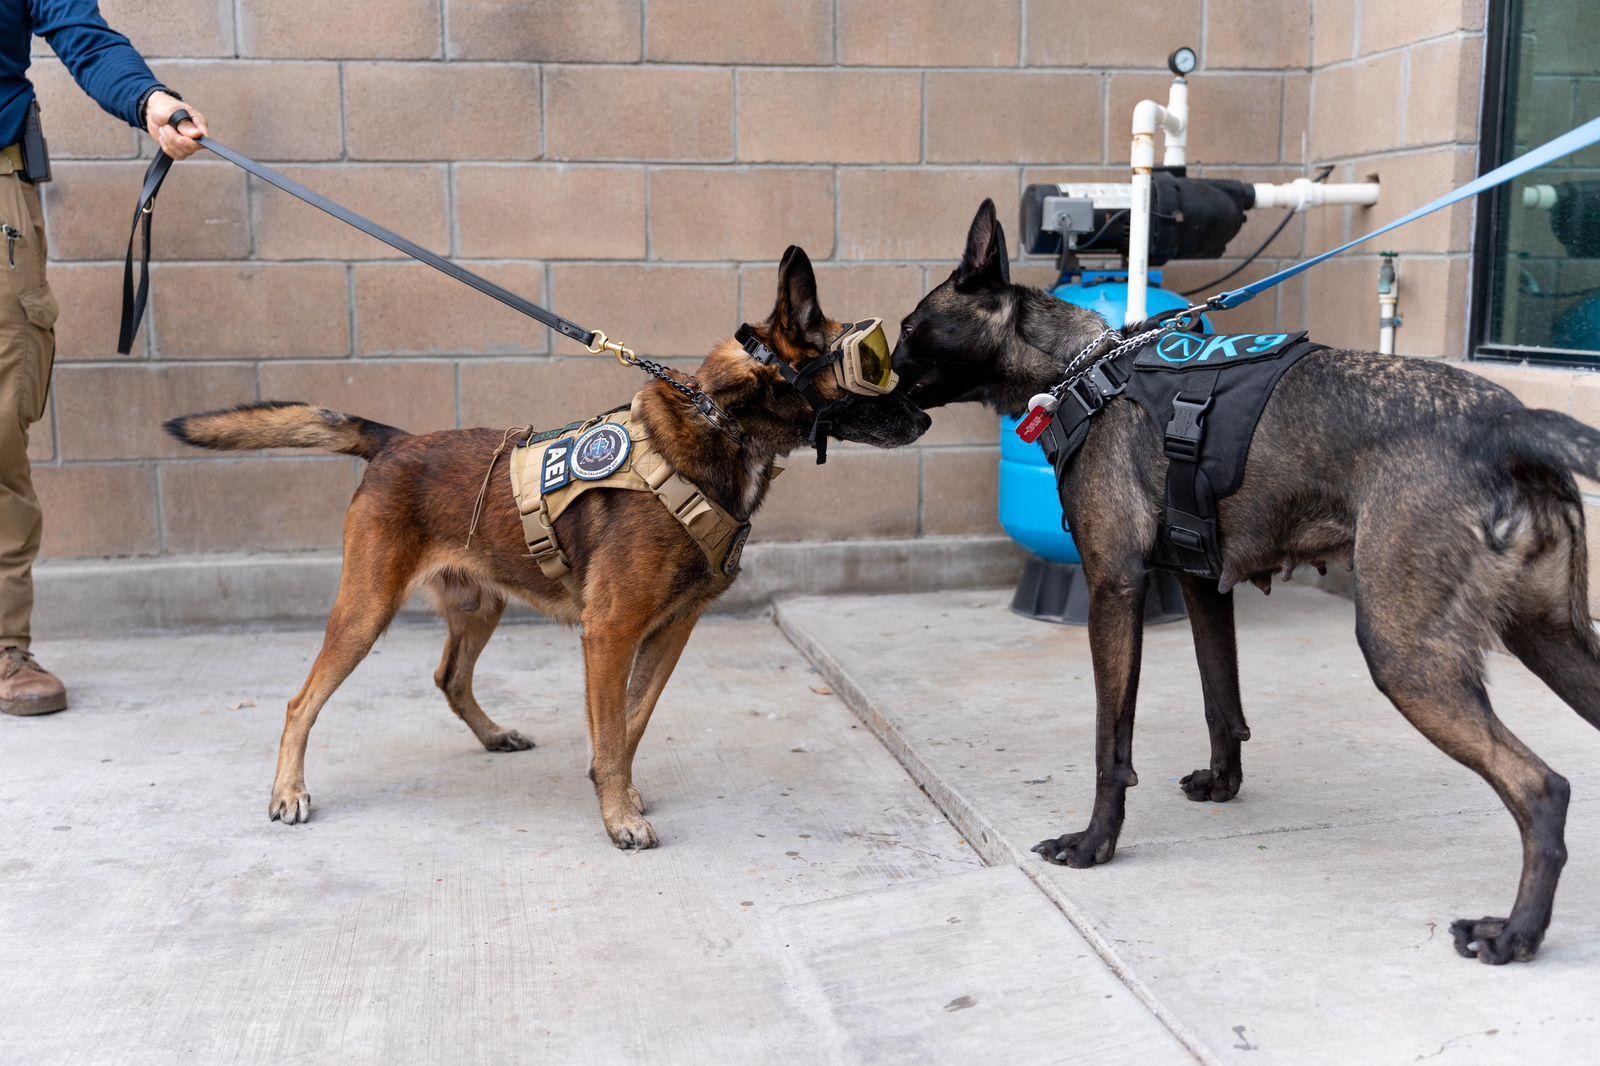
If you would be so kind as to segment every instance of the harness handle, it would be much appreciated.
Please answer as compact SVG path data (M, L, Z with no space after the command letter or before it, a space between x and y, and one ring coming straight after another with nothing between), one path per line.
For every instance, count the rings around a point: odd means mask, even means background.
M550 311L364 217L209 137L199 142L208 151L314 207L573 340L595 354L607 350L627 364L636 361L630 348ZM126 256L118 351L128 355L148 302L151 222L156 197L175 160L159 149L147 169L133 220ZM170 116L166 124L175 128L193 115L181 107ZM134 284L135 244L139 244L139 278Z

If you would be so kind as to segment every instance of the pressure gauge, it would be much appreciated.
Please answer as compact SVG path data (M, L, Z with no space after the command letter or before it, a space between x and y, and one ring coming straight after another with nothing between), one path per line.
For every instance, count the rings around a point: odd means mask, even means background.
M1167 62L1170 71L1177 76L1185 76L1193 72L1198 64L1197 55L1193 49L1186 47L1180 47L1169 55Z

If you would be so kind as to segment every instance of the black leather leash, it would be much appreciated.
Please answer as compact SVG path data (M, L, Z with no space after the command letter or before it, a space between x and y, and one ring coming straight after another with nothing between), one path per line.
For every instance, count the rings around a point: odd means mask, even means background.
M638 362L630 349L607 338L604 332L589 330L531 302L473 272L426 249L232 149L207 137L198 141L203 148L326 213L535 320L581 344L594 355L608 350L628 365ZM151 222L155 199L174 160L159 149L146 172L130 236L126 257L118 352L128 354L146 307L149 289L149 262L151 251ZM138 284L134 283L135 244L142 232ZM178 109L168 121L176 129L179 123L192 118L186 110Z

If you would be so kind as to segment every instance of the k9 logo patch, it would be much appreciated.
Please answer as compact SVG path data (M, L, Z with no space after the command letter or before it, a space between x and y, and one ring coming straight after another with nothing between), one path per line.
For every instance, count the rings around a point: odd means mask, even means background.
M631 448L631 439L626 428L616 423L606 422L589 429L578 438L572 453L570 464L573 475L582 480L600 480L616 472L627 461Z
M1141 350L1135 361L1135 366L1169 369L1213 368L1278 355L1306 335L1302 333L1210 335L1176 332L1163 335L1153 344Z
M544 453L541 471L540 486L540 495L547 495L564 487L570 482L569 463L574 443L572 438L566 438L551 443Z

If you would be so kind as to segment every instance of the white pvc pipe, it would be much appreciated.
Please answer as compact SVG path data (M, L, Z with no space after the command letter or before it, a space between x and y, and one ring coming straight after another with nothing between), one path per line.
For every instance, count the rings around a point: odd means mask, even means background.
M1557 190L1553 185L1545 184L1526 186L1522 191L1522 202L1525 207L1549 210L1554 207L1557 201Z
M1175 78L1170 89L1168 106L1164 106L1152 100L1142 100L1134 108L1130 157L1132 173L1132 203L1129 222L1128 299L1124 326L1146 318L1148 305L1149 259L1152 171L1155 164L1155 133L1160 130L1165 140L1164 166L1185 166L1188 121L1187 83L1181 78Z
M1186 165L1186 154L1188 123L1188 105L1187 82L1181 77L1176 77L1171 84L1163 128L1165 132L1163 166L1181 167Z
M1130 215L1128 269L1128 295L1124 326L1143 320L1147 314L1152 181L1152 172L1149 165L1134 168L1132 179L1132 203ZM1149 134L1139 134L1134 137L1135 155L1139 155L1139 146L1143 140L1145 152L1153 156L1153 137Z
M1254 185L1255 197L1254 208L1288 208L1297 212L1320 206L1341 206L1345 205L1368 206L1377 203L1381 186L1376 182L1325 184L1302 177L1285 184L1258 183Z

